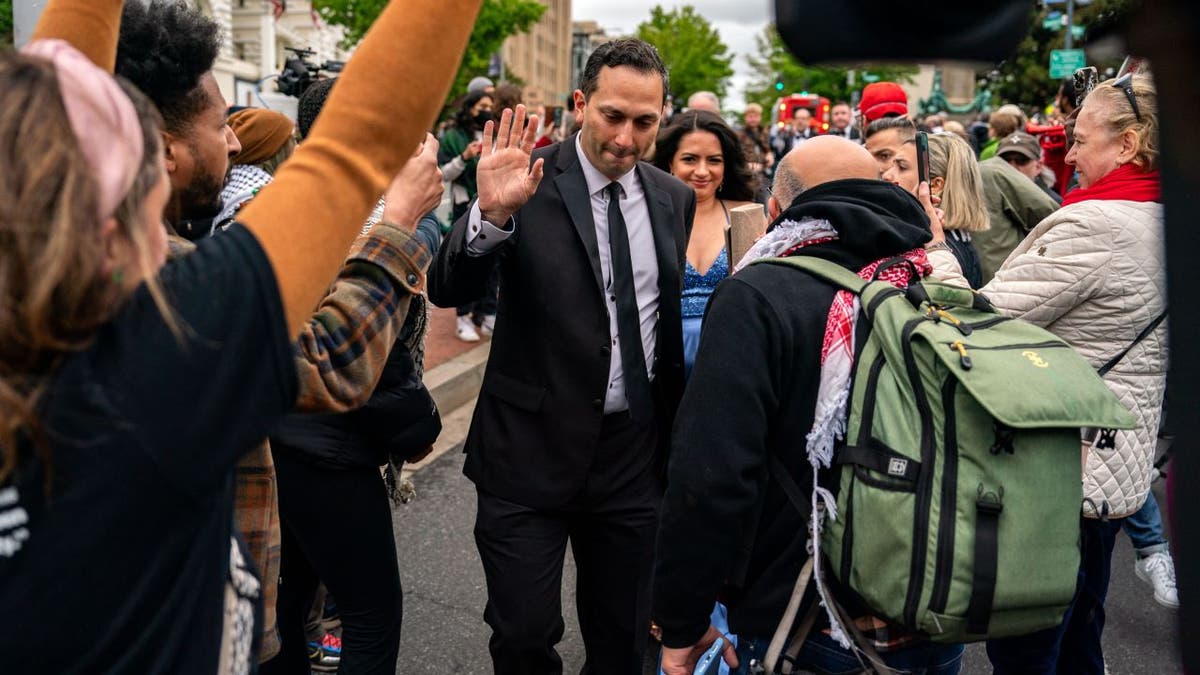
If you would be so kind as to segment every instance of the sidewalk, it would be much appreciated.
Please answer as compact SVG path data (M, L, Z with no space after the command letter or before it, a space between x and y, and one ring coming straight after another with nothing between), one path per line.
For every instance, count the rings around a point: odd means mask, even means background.
M469 343L459 340L455 333L455 310L451 308L440 308L430 305L430 323L426 339L425 368L427 372L486 343L486 338L477 343Z

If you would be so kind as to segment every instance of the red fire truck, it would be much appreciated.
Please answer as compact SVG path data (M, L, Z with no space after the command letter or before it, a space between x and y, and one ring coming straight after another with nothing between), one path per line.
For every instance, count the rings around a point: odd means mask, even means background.
M807 108L811 114L811 120L810 125L814 132L820 134L826 133L830 127L831 117L830 113L831 105L827 98L806 92L796 93L777 99L773 107L771 118L773 126L780 128L790 125L795 115L795 111L800 108Z

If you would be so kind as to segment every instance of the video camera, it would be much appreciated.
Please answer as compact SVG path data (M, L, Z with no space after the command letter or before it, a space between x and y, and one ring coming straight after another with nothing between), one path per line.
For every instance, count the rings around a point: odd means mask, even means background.
M339 73L344 67L345 63L341 61L326 61L319 65L309 60L316 55L312 49L285 47L294 55L285 60L285 65L277 80L277 86L281 93L298 98L313 84L319 79L322 72L331 73Z

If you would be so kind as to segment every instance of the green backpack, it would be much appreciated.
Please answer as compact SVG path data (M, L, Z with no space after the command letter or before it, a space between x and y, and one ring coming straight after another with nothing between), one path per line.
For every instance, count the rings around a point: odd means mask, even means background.
M1080 561L1079 532L1082 496L1080 427L1132 429L1137 422L1085 361L1065 342L1040 327L998 315L983 296L966 289L925 281L902 290L884 282L867 282L840 265L807 256L760 261L792 266L859 295L863 311L857 326L871 330L854 368L846 437L835 452L833 467L821 477L836 494L837 520L826 519L820 545L824 580L837 596L847 593L882 618L941 643L957 643L1024 634L1059 625L1074 594Z

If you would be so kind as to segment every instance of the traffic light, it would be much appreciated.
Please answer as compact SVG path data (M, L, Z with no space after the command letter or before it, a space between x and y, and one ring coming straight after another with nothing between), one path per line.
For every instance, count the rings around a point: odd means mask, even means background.
M780 92L782 92L784 88L784 83L781 81L777 81L775 84L775 89Z

